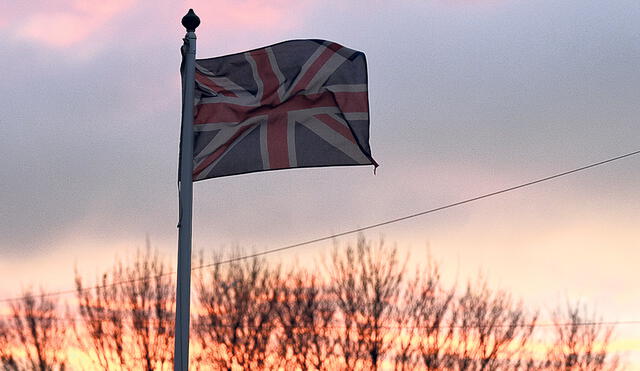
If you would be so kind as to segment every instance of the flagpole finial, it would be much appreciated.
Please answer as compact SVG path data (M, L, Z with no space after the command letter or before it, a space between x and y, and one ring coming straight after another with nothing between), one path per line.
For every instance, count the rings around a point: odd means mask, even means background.
M188 13L182 18L182 25L186 28L187 32L195 32L195 29L199 26L200 22L200 18L196 15L193 9L189 9Z

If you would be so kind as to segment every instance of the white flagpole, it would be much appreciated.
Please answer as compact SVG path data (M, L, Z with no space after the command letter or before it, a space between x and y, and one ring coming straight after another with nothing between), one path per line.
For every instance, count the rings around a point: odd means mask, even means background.
M183 62L182 80L183 98L180 158L179 195L180 218L179 222L178 261L176 295L176 310L174 356L174 371L188 371L189 365L190 296L191 275L192 213L193 133L193 118L196 41L195 29L199 26L200 21L191 8L188 13L182 18L182 24L186 29Z

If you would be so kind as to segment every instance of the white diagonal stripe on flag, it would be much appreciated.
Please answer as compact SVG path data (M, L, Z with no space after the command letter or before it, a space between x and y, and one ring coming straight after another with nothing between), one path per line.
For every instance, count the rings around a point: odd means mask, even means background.
M228 78L215 76L212 72L201 66L196 63L196 70L214 83L222 88L227 91L233 93L238 97L229 97L224 95L217 92L217 97L206 97L211 99L212 102L217 101L231 101L235 100L237 102L239 98L245 100L247 99L252 100L256 98L253 95L245 89L236 84Z
M370 161L362 152L360 148L354 143L349 140L345 137L329 127L326 123L319 119L315 115L309 117L306 119L298 122L306 127L328 143L348 156L357 163L368 164ZM339 117L332 115L332 118L345 124Z
M296 121L293 115L289 115L287 122L287 135L288 157L290 166L295 167L297 166L297 159L295 143L295 129Z
M199 180L206 179L211 171L224 157L227 153L239 143L248 135L254 130L256 129L255 125L253 128L250 128L241 134L238 139L232 142L227 150L219 157L205 168L205 169L198 173L198 174L194 180Z
M285 78L278 66L277 61L273 52L272 48L265 48L273 71L277 78L279 82L279 86L277 90L278 97L282 102L285 98L285 85L284 87Z
M250 65L253 75L254 80L257 86L257 92L255 96L256 101L259 103L263 96L264 92L264 85L258 71L258 68L256 62L249 52L243 54Z
M313 78L308 85L307 89L305 89L305 93L317 93L326 82L331 76L347 59L342 54L335 52L330 58L321 68L318 72ZM342 48L342 51L350 49ZM353 51L350 52L353 54Z
M240 130L248 126L256 125L265 120L265 116L257 116L239 123L234 123L230 125L218 124L212 124L215 125L219 125L220 132L198 153L194 155L195 164L193 168L197 168L207 157L215 152L218 148L222 146Z

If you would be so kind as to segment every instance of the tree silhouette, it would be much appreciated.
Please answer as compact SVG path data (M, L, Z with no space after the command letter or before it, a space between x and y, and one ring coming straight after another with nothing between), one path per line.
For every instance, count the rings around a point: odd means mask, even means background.
M4 320L0 318L0 365L2 370L9 371L17 371L18 367L17 363L14 357L12 348L14 345L9 332L9 326Z
M420 365L427 370L438 370L442 368L448 363L456 328L457 312L453 310L454 289L443 289L439 267L429 258L425 268L416 272L415 277L409 284L404 296L404 301L398 317L398 326L403 329L397 338L398 342L397 348L398 356L395 365L396 370L411 370Z
M8 340L12 342L2 353L3 366L8 370L23 370L60 371L64 370L67 364L65 348L67 344L65 332L64 320L59 312L56 300L44 295L44 291L38 296L34 295L32 291L28 290L23 293L22 298L11 303L11 317L8 324L1 325L3 328L0 343Z
M276 311L279 328L276 333L277 355L285 369L303 369L328 370L335 365L335 340L333 339L332 326L335 314L335 306L328 297L327 288L320 284L320 280L315 274L302 271L293 271L288 273L286 280L281 283L279 304Z
M195 317L195 339L201 351L197 358L200 363L214 365L218 369L231 370L237 367L244 369L265 369L272 368L277 360L270 358L271 338L277 328L275 318L277 309L281 278L279 268L268 268L262 260L253 259L234 263L225 266L215 265L208 273L200 271L195 280L197 295L200 310Z
M613 327L597 324L596 316L577 305L553 312L553 337L546 339L537 329L538 313L525 308L523 303L512 299L508 292L490 289L484 277L468 282L463 291L443 286L439 265L430 258L423 264L417 264L415 274L406 274L405 257L394 247L386 247L382 241L376 245L360 235L355 244L336 245L320 271L293 266L284 272L279 265L268 265L264 259L239 260L229 264L214 264L195 273L191 358L194 369L251 370L374 370L391 367L395 370L494 371L611 371L620 369L619 359L609 351ZM25 292L24 297L11 303L6 311L9 315L0 318L0 369L7 371L61 371L70 366L68 350L81 351L99 370L170 370L173 352L175 289L169 266L148 247L131 260L116 260L111 269L101 274L94 287L86 288L86 280L76 271L76 300L65 315L53 297ZM541 344L548 346L544 352L539 350ZM75 369L86 365L72 364Z
M596 371L605 370L618 370L620 365L617 357L611 357L607 351L614 327L599 324L595 315L589 315L587 308L581 308L579 304L567 306L565 310L556 309L552 316L555 324L555 342L549 349L547 356L547 368L551 370L565 371L584 370Z
M393 317L396 312L403 279L404 267L399 261L396 247L385 248L382 240L376 248L362 236L359 236L356 246L348 245L344 248L334 247L328 272L332 284L330 290L335 298L338 309L341 331L337 331L337 344L344 362L344 367L349 370L354 370L359 367L376 370L380 367L382 360L387 356L393 345L389 326L394 322Z
M111 272L103 274L100 282L91 290L83 289L83 279L76 273L76 293L78 300L78 310L82 323L82 327L76 326L75 330L78 346L90 355L96 366L105 370L117 369L128 370L161 370L170 368L173 356L173 326L175 302L175 291L172 277L166 274L171 270L148 246L144 253L138 252L133 262L126 264L116 262Z
M120 368L126 371L128 360L125 353L125 313L121 305L120 294L121 290L119 286L114 284L117 278L122 276L122 267L117 265L111 274L104 273L101 279L93 290L84 289L81 275L76 272L76 294L78 301L78 309L81 319L81 323L75 323L74 331L78 345L86 354L90 355L96 366L105 370Z
M456 318L454 339L450 358L447 362L456 370L508 370L522 364L538 318L537 313L527 314L522 303L514 303L509 294L503 291L493 291L488 288L486 280L480 276L476 283L469 282L463 295L456 299L455 304Z

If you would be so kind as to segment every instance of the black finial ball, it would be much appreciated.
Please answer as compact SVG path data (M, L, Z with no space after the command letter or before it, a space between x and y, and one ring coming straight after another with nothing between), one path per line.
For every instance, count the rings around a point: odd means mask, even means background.
M199 18L192 9L189 9L188 13L182 18L182 25L186 28L187 32L194 32L197 27L198 27L200 23L200 19Z

